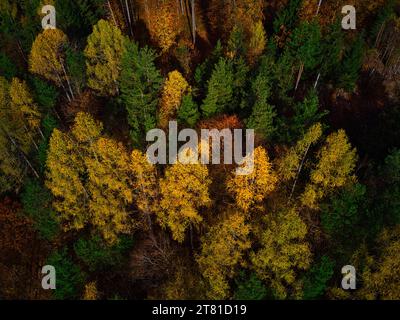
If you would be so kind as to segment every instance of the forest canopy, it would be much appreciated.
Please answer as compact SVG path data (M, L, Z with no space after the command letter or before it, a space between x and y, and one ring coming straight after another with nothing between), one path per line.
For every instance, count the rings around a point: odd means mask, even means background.
M276 299L400 299L400 0L273 0L124 0L0 0L0 299L228 299L251 300ZM179 156L191 150L181 149L174 164L153 164L147 159L148 133L156 128L170 134L169 122L176 121L179 132L188 128L199 135L205 129L232 135L239 130L254 130L253 170L247 175L236 174L239 163L184 163ZM57 290L43 290L39 273L46 264L57 270ZM357 273L357 290L342 290L342 266L352 265ZM48 23L42 9L46 4L54 7L56 25L44 29L41 22ZM349 13L341 13L346 4L355 7L356 28L343 27ZM221 155L232 149L228 138L222 138Z

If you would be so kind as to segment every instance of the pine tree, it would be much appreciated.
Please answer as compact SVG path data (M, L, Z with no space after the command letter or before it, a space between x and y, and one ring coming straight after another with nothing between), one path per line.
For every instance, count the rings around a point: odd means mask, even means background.
M321 296L327 288L327 283L334 274L334 269L335 263L328 256L324 255L318 262L314 262L314 265L307 272L304 280L303 291L303 299L317 299L321 297Z
M105 271L109 268L115 268L120 266L126 259L126 253L131 247L133 243L132 239L128 236L121 236L115 243L111 245L105 241L101 236L96 233L88 237L81 237L75 242L73 247L76 255L91 272L98 271Z
M311 89L307 96L304 99L302 103L296 103L293 108L294 114L290 121L288 132L289 137L288 138L289 141L293 140L306 133L306 131L310 126L319 121L329 112L325 111L319 112L319 99L317 93L315 89Z
M268 291L264 284L262 282L253 271L248 277L243 276L243 271L239 279L236 279L237 287L235 291L234 298L236 300L263 300L267 297Z
M272 81L272 77L269 66L270 61L267 57L263 57L260 64L258 74L252 84L251 95L252 113L246 122L246 127L253 129L265 139L270 138L276 129L273 122L276 115L275 108L268 103L271 93Z
M222 57L216 66L208 83L208 89L207 96L203 103L201 107L203 113L205 117L210 117L218 113L222 113L230 107L233 102L234 98L234 74L232 62L223 58Z
M2 74L7 80L11 80L12 78L16 76L17 72L17 68L11 60L5 53L1 52L0 53L0 74Z
M68 255L67 248L65 247L58 251L53 252L48 258L45 264L49 265L54 266L56 270L57 289L53 293L55 298L60 300L69 299L74 299L78 298L84 282L86 275L82 271L79 266L74 263Z
M121 65L122 69L120 80L121 95L121 99L128 113L128 122L131 128L131 138L136 146L142 146L146 133L150 130L156 127L156 113L159 100L158 96L162 81L160 73L155 66L155 62L156 56L153 50L147 47L140 49L136 43L131 42L127 42L126 50L122 57L122 61Z
M321 205L321 224L324 230L331 236L333 240L345 244L350 241L353 245L363 236L362 223L362 214L361 212L363 203L367 200L365 199L366 187L358 183L354 183L344 187L331 197L328 202Z
M301 78L302 74L304 70L308 72L313 70L320 64L322 60L321 51L321 33L319 24L315 21L310 23L306 22L301 22L299 26L295 28L291 36L287 45L287 49L289 53L294 61L299 67L299 71L297 77L296 89Z
M187 94L182 98L182 102L181 106L178 110L178 117L179 123L187 125L190 127L194 127L200 117L200 115L197 104L193 100L193 98L191 94Z
M344 37L342 28L341 23L339 19L334 23L329 25L328 30L323 39L322 46L322 54L323 58L320 70L322 76L326 79L336 79L340 70L341 66L341 61L345 45L344 41Z
M42 238L50 241L54 239L61 230L51 203L53 199L50 192L36 180L28 180L25 184L23 192L21 195L21 200L24 212L29 218L33 220L34 227L39 233Z
M338 86L349 92L353 91L356 85L356 83L359 77L359 74L362 64L364 52L364 43L363 36L360 34L352 44L350 48L347 48L341 65L338 83Z

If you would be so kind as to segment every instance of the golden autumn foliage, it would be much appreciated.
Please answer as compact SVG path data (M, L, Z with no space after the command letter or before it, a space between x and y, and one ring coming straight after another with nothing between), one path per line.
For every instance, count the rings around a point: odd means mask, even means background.
M208 7L209 9L207 15L211 30L215 33L220 34L222 39L226 41L235 25L241 25L241 26L249 36L248 30L249 32L255 24L264 19L263 13L265 2L261 0L232 0L226 1L214 0L210 0ZM224 17L224 23L221 23L221 17Z
M200 207L208 207L211 203L209 196L209 186L211 182L208 175L208 170L206 166L198 163L192 164L185 164L177 162L168 168L165 173L165 177L160 180L160 187L161 197L160 206L158 214L158 218L162 226L167 227L171 230L173 239L182 243L185 237L185 233L188 227L197 226L201 223L203 219L199 211ZM188 150L184 150L181 152L188 152Z
M12 79L11 84L4 78L0 76L0 174L0 179L1 185L0 190L5 191L19 188L23 180L28 162L26 157L33 149L37 145L35 141L37 138L41 116L36 105L33 101L26 83L16 78Z
M310 181L301 197L302 204L311 208L316 209L317 207L317 201L333 190L344 186L346 183L355 178L353 173L357 162L357 154L355 149L353 149L344 130L340 130L337 132L333 133L327 137L326 142L317 155L317 160L318 162L315 167L311 172Z
M38 107L33 100L33 98L25 81L22 81L13 77L10 88L10 92L11 104L14 111L16 117L23 119L26 125L30 130L34 132L38 129L40 125L41 117Z
M272 288L275 296L280 299L288 298L289 294L292 298L301 294L301 284L296 277L298 270L307 270L311 261L311 254L309 245L306 241L307 227L298 214L296 208L289 208L276 213L267 213L265 217L266 228L263 228L260 241L261 248L251 254L251 260L254 268L259 278L266 282L268 287Z
M190 86L180 72L175 70L169 73L162 90L162 95L160 103L159 119L159 123L162 128L168 127L168 122L175 116L177 111L181 104L183 96L188 92L190 92Z
M266 151L261 145L254 150L254 168L250 174L244 175L233 175L227 182L227 188L234 198L237 206L245 212L249 211L259 204L265 199L267 195L275 189L277 181L277 177L273 171L272 166Z
M363 299L400 300L400 294L399 290L400 282L400 258L399 254L400 250L400 225L395 226L397 227L385 229L380 235L378 239L379 253L380 251L379 257L369 256L367 265L362 274L362 287L358 294Z
M96 282L90 282L86 284L84 290L83 300L98 300L98 293L97 286Z
M198 267L190 260L186 258L178 257L174 262L176 270L174 273L162 287L162 296L156 299L175 300L199 300L206 299L206 281L202 277L198 270Z
M209 285L208 298L213 299L227 299L229 292L229 285L228 281L235 276L238 267L244 264L244 253L252 246L249 239L250 227L246 224L244 215L241 213L233 213L218 224L212 227L208 233L202 238L202 246L200 254L196 258L201 272L204 278L207 279Z
M55 209L60 213L60 217L66 230L73 229L82 229L88 221L87 206L87 200L88 196L80 176L84 175L83 160L77 152L74 141L66 134L55 128L52 134L50 141L46 164L48 169L47 174L46 186L50 189L56 199L53 204Z
M86 57L86 71L88 78L88 86L94 90L100 95L108 95L112 96L118 93L118 80L121 70L121 59L125 51L124 37L120 29L109 22L101 19L93 28L93 32L88 38L86 47L84 53Z
M89 223L100 231L106 241L113 243L119 233L128 233L135 224L127 208L133 201L133 191L130 178L130 166L129 157L124 147L113 140L102 137L102 124L94 120L89 114L78 112L71 134L63 133L56 128L51 136L47 162L48 171L46 184L56 198L54 205L66 230L73 229L81 229Z
M148 12L148 28L150 32L151 37L156 44L161 49L162 53L166 53L176 42L177 37L181 31L181 29L178 15L176 10L175 1L171 0L163 0L159 1L156 7Z
M147 156L138 150L133 150L131 155L130 162L130 169L132 176L133 195L135 202L137 206L140 211L146 214L154 213L157 209L158 203L158 195L159 193L156 167L152 164L147 161Z
M122 144L106 138L100 137L92 146L90 150L92 156L86 157L84 160L88 175L88 181L86 185L87 190L90 195L89 208L90 218L90 222L95 228L101 232L105 240L111 243L115 242L118 234L125 233L129 233L135 225L134 221L131 217L127 206L132 203L133 199L132 188L130 184L129 173L129 157L125 149Z
M63 86L63 82L66 77L64 62L65 57L64 52L66 46L68 42L67 36L59 29L48 29L43 31L38 35L33 43L29 58L29 67L31 72L40 75L46 79L54 82L58 86Z
M259 56L262 54L266 46L267 40L266 33L264 29L262 21L258 21L252 26L250 31L251 35L248 47L247 57L250 63L250 64L254 64Z
M322 134L322 126L319 122L311 127L303 137L303 138L298 141L294 147L290 148L284 156L280 158L276 161L277 167L277 172L280 179L285 182L294 179L298 174L301 168L302 162L304 162L310 148L314 144L319 140Z

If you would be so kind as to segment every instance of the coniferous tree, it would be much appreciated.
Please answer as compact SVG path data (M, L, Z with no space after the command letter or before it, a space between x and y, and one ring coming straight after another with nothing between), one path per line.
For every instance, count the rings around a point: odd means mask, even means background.
M208 87L207 96L201 108L203 113L205 117L210 117L219 113L222 113L230 107L234 100L234 73L232 61L222 58L216 66L208 83Z
M136 43L128 42L126 46L126 50L122 58L121 66L122 70L120 79L121 99L128 113L128 122L131 128L131 137L135 145L142 146L146 132L156 127L156 113L159 100L158 96L162 81L160 73L157 69L154 62L156 58L155 52L151 49L147 47L140 49Z
M364 43L363 36L360 34L352 44L350 48L347 48L346 52L341 65L339 78L338 83L339 87L351 92L354 90L357 81L359 77L359 72L361 68L363 59Z
M193 100L193 98L191 94L187 94L182 98L182 102L181 106L178 110L178 119L180 123L189 125L190 127L194 127L200 117L200 115L197 104Z

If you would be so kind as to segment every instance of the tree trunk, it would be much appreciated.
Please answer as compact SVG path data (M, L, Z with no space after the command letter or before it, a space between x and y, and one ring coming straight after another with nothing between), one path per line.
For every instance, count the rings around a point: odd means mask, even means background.
M296 177L293 185L291 191L289 198L289 202L290 202L294 193L295 188L300 174L305 161L307 155L310 147L311 147L311 144L309 144L304 154L300 165L296 174Z
M14 140L8 133L8 132L3 129L11 142L17 148L24 159L25 161L31 169L34 174L35 175L38 180L40 177L36 170L34 168L29 160L24 153L17 144Z
M109 0L107 0L107 2L112 18L116 27L118 27L117 20L116 22L115 16L113 10L111 6L111 4Z
M299 70L297 79L295 89L296 92L303 72L304 70L304 63L302 62Z
M196 32L197 28L196 24L195 7L195 1L193 0L191 0L191 4L192 22L192 29L193 41L193 45L197 44L196 43Z

